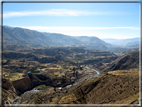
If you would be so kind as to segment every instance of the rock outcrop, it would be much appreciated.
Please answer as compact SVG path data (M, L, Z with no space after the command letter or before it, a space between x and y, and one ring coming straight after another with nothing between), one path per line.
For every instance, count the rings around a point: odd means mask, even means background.
M8 80L3 78L2 81L2 104L11 104L18 95L19 93L14 87L11 81Z
M20 93L24 93L24 92L32 89L33 87L33 83L32 83L30 78L27 76L23 78L12 82L13 85L15 89L17 89Z

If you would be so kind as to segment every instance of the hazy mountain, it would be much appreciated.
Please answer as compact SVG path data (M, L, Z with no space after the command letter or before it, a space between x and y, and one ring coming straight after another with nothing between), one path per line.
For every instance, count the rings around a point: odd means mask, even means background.
M102 40L97 37L93 37L83 36L79 36L81 37L77 37L75 38L87 44L100 44L101 45L102 44L107 46L111 46L111 44L107 43L106 42Z
M91 37L85 36L81 36L79 37L74 37L77 39L85 43L87 48L95 49L104 50L108 50L108 47L113 46L111 44L107 43L106 42L102 40L97 37Z
M26 29L15 27L13 27L3 26L3 44L6 45L54 45L55 43L47 36L37 31Z
M55 33L45 33L47 32L43 33L46 35L54 42L59 46L67 46L80 45L84 43L82 42L81 41L76 39L71 36L61 34Z
M128 47L139 47L139 41L134 41L136 42L130 42L125 45Z
M104 50L108 50L108 46L110 46L111 45L107 43L100 39L96 37L86 37L88 36L82 37L74 37L66 35L55 33L46 33L40 32L33 30L26 29L15 27L3 26L3 46L7 46L9 45L11 49L15 47L15 44L16 45L20 45L21 48L21 45L36 46L36 47L39 46L80 46L93 49ZM12 46L13 44L14 46Z
M101 39L108 43L111 43L112 45L119 46L133 46L131 47L136 46L138 47L139 45L139 39L141 38L136 37L138 38L126 39L115 39L111 38L105 39ZM136 45L135 46L135 44L136 44Z
M92 49L105 50L107 50L109 45L110 47L111 45L96 37L90 37L86 36L76 37L66 35L55 33L43 33L46 34L49 38L50 36L50 38L52 41L57 43L59 47L60 46L81 46Z

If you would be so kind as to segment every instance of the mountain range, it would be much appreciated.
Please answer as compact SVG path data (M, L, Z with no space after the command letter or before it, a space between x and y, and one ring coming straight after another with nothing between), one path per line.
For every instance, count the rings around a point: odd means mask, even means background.
M106 50L108 49L109 44L100 39L96 37L74 37L66 35L56 33L52 33L40 32L33 30L25 29L17 27L15 27L3 26L3 42L4 46L11 45L23 45L38 46L77 46L88 47L93 49Z
M49 47L53 46L57 47L68 46L74 46L88 48L92 49L96 49L105 51L109 51L108 50L116 45L120 46L119 44L124 44L122 45L121 46L125 46L134 47L132 46L138 47L139 45L139 41L138 43L139 38L136 38L132 39L125 41L127 40L106 39L104 39L102 40L97 37L79 36L72 36L56 33L52 33L40 32L33 30L26 29L22 28L16 27L3 26L3 47L9 47L9 46L13 48L12 46L14 45L19 46L35 47Z
M34 45L32 46L40 45L44 45L42 44L47 45L52 45L54 44L52 40L47 36L37 31L33 31L33 30L26 29L15 27L3 26L3 44L6 45Z
M111 44L115 46L121 46L134 47L139 47L139 42L140 38L138 36L137 38L125 39L112 39L114 38L101 39L104 40L106 42Z

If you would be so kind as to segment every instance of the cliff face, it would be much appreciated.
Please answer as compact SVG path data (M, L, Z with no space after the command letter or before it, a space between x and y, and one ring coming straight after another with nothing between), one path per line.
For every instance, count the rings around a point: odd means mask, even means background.
M20 95L26 91L31 90L35 86L38 84L33 84L33 82L32 84L33 80L38 80L35 78L33 79L32 77L30 80L29 76L27 76L23 78L15 81L12 81L12 82L8 80L3 78L2 81L2 103L5 104L11 104L18 95Z
M2 85L3 95L3 104L7 104L5 103L11 104L15 98L19 95L20 95L25 92L32 89L37 86L44 84L48 86L57 87L62 85L60 84L56 84L60 81L62 81L61 79L51 78L50 78L48 74L27 74L24 78L14 81L11 82L11 81L4 79L3 79L2 83L3 81Z
M12 82L13 85L15 89L17 89L20 93L24 93L24 92L32 89L33 87L33 85L29 77L27 76L23 78Z
M12 82L8 80L3 78L2 81L2 103L5 104L11 104L18 95L20 95L26 91L30 90L36 86L40 85L43 83L39 80L44 78L42 78L42 77L38 79L38 76L30 74L23 78L15 81L12 81Z
M2 81L2 88L3 88L7 90L11 87L12 87L12 82L11 82L8 80L3 78Z

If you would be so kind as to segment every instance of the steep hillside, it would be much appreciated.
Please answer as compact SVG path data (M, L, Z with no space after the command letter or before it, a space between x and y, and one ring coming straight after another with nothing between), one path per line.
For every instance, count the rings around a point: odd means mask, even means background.
M103 71L107 72L106 71L120 70L132 68L138 68L139 64L139 51L135 51L137 52L133 52L132 54L128 54L124 55L121 57L120 57L111 63L105 68L104 69Z
M135 69L131 70L119 71L113 72L109 72L106 74L99 77L93 78L89 80L83 81L83 82L69 88L63 88L62 90L58 89L55 90L52 88L49 89L38 93L28 93L23 95L20 102L22 104L66 104L132 104L137 102L139 97L139 74L138 69Z
M74 37L66 35L55 33L45 33L27 29L19 28L20 27L15 27L3 26L3 45L5 50L5 48L8 49L22 48L29 47L46 47L55 46L53 47L60 46L79 46L88 48L93 49L104 50L108 50L108 46L110 46L111 45L103 41L96 37Z
M60 99L59 104L66 104L70 103L77 104L130 104L137 100L139 95L139 81L138 70L134 70L130 71L129 70L127 71L120 71L115 73L109 72L106 74L102 76L86 81L81 84L70 89L68 93Z
M18 95L19 93L14 87L12 84L12 82L8 80L3 78L2 81L2 104L11 104Z
M3 26L3 42L4 46L9 45L31 45L36 46L40 45L38 46L47 45L54 45L55 43L47 36L39 32L32 30L15 27L13 27Z
M120 53L120 50L122 54L132 52L137 50L139 45L139 38L135 38L126 40L106 39L104 39L102 40L94 36L93 37L85 36L76 37L57 33L52 33L40 32L33 30L25 29L17 27L15 27L3 26L3 50L12 50L21 49L34 48L49 47L64 47L68 46L81 47L92 49L96 49L100 50L113 52L116 53ZM114 46L118 44L121 44L116 47ZM128 46L126 47L121 47L123 46ZM111 42L112 44L112 45L110 44ZM113 42L115 43L112 43Z
M22 93L35 87L41 85L46 84L44 85L52 87L45 90L41 92L35 93L29 93L23 94L21 99L20 102L22 104L71 104L132 104L137 102L138 104L139 92L139 72L138 68L134 69L131 68L136 67L137 67L138 63L138 59L139 53L138 51L131 54L128 54L119 58L109 65L111 68L111 64L114 64L114 62L117 62L115 66L114 65L115 71L110 71L105 74L101 74L101 76L93 78L88 80L84 79L82 81L84 82L79 82L78 84L74 85L69 88L64 86L71 84L72 79L71 71L68 71L68 76L66 72L66 77L67 81L65 82L61 77L57 78L56 76L49 72L41 74L28 74L29 77L25 77L22 79L11 82L7 82L9 83L5 85L3 85L3 93L5 100L9 103L11 103L17 95L13 91L10 95L11 90L10 86L13 86L18 92ZM89 50L88 57L92 54L96 57L98 56L96 55L108 56L112 54L113 53L105 52L97 52ZM83 55L85 50L81 49L80 50L76 48L76 49L67 50L62 49L58 49L64 54L65 57L65 53L68 54L72 50L74 53L78 51L81 56L81 51ZM8 95L13 96L14 94L14 97L9 102ZM62 90L61 90L55 87L60 87L63 86ZM81 58L77 54L76 58ZM57 53L57 49L53 50ZM88 60L90 64L92 60ZM117 69L119 69L124 69L123 70L119 70ZM83 73L82 69L80 72ZM4 100L3 98L3 102L6 103ZM94 59L93 63L96 60ZM74 82L76 81L74 78ZM41 50L38 51L42 52ZM127 69L129 70L124 70L125 69Z

